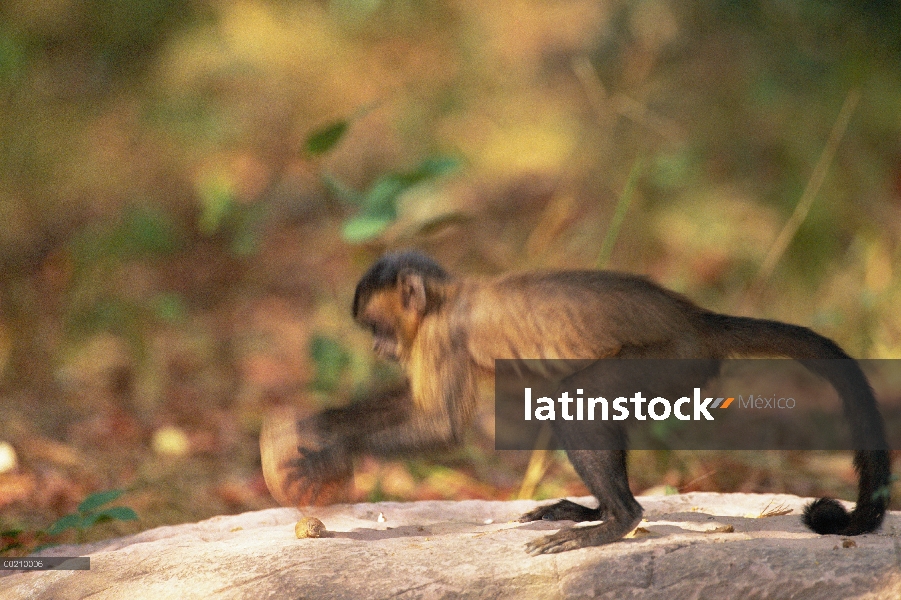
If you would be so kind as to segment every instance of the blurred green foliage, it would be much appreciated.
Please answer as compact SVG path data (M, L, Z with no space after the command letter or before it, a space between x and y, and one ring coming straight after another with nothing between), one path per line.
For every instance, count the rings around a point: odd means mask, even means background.
M358 207L360 211L345 221L342 228L342 238L349 243L360 243L370 241L379 236L398 219L397 201L402 194L419 185L457 170L460 166L460 161L453 157L438 156L426 159L410 171L400 172L389 172L379 175L365 192L360 193L346 185L328 172L323 172L321 176L324 185L336 196L345 202ZM313 132L307 138L305 146L307 154L314 156L325 154L334 148L349 129L352 120L339 120Z
M113 521L137 521L138 516L133 509L125 506L103 507L121 497L125 492L121 490L106 490L90 494L78 506L75 512L65 515L57 520L45 529L38 531L26 531L20 528L0 531L0 555L6 555L13 551L28 554L58 545L58 543L45 543L48 537L55 538L71 529L76 531L75 543L84 543L86 532L103 523Z
M351 363L351 353L342 343L335 339L320 335L313 338L310 344L310 354L315 364L315 377L312 383L314 390L325 392L338 392L341 381Z
M75 232L71 240L70 252L76 272L92 269L98 265L133 258L161 258L173 255L184 241L171 217L155 206L127 208L118 222L85 227Z
M344 223L342 230L343 239L351 243L359 243L369 241L377 237L396 221L398 214L397 201L403 193L423 183L456 170L460 161L449 157L428 158L412 170L404 172L391 172L380 175L364 194L348 193L345 188L332 184L330 187L334 193L341 194L342 200L359 205L360 211Z
M200 180L197 185L197 193L201 208L198 218L198 228L201 233L207 236L224 233L228 240L228 247L236 256L247 256L253 254L259 246L261 232L266 216L266 207L261 204L241 204L238 200L232 182L222 176L210 176Z
M137 357L145 357L147 328L152 327L156 319L176 319L185 313L183 303L177 294L161 294L150 297L134 297L118 289L116 285L122 262L133 260L163 260L174 255L184 245L184 238L170 216L153 206L127 208L118 222L86 226L73 233L68 250L72 266L69 298L66 304L66 330L78 340L99 332L109 331L121 336L130 343Z
M328 152L337 144L347 131L350 125L349 120L340 120L310 134L306 141L305 149L308 154L313 155L319 155Z
M123 506L100 508L122 497L124 490L108 490L91 494L78 505L76 512L62 517L47 528L47 535L54 536L58 535L69 529L75 529L79 536L77 541L81 542L84 531L98 524L109 521L126 521L137 520L138 516L133 509Z

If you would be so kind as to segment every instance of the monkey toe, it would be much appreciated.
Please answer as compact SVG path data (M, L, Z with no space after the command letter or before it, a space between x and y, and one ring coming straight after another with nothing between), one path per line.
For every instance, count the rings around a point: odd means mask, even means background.
M583 547L578 535L573 535L573 529L567 529L551 535L543 536L526 544L526 549L527 553L533 556L557 553L573 550Z
M556 553L582 548L607 544L621 539L639 523L640 519L640 514L638 518L621 520L611 519L598 525L574 527L565 529L553 534L536 539L526 544L526 549L529 554L534 555Z
M550 505L539 507L522 515L518 520L520 522L529 522L541 520L555 521L566 520L579 522L603 520L604 516L604 512L600 508L594 509L589 508L565 499Z

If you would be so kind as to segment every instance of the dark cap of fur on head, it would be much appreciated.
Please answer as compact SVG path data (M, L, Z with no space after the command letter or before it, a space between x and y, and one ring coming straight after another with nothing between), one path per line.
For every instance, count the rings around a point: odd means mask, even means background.
M384 255L370 267L360 280L356 288L351 315L356 318L360 309L375 292L391 287L395 285L401 272L408 270L418 274L428 279L436 279L442 281L449 279L449 274L434 260L421 252L408 250L389 253Z

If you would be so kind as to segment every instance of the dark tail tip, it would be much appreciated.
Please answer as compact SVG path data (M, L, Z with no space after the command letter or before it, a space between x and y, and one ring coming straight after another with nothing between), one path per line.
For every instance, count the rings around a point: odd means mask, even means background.
M830 498L821 498L809 504L805 508L802 520L810 529L819 534L834 534L851 536L864 534L876 530L881 524L884 518L887 502L882 499L875 499L871 502L859 502L852 513L848 513L840 503Z
M851 515L837 500L830 498L820 498L805 506L802 521L807 527L819 534L841 534L849 526L851 519Z

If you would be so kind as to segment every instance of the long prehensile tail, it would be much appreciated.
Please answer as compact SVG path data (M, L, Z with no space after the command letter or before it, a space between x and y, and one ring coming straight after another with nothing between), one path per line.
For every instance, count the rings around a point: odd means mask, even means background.
M873 391L858 363L831 340L804 327L774 321L709 313L704 316L711 335L707 336L713 354L724 357L742 355L782 356L798 360L810 370L830 382L841 398L845 415L850 425L855 452L854 465L859 477L858 496L855 508L850 514L836 499L820 498L805 507L803 522L816 533L853 536L873 531L881 524L888 504L890 480L890 459L882 420Z

